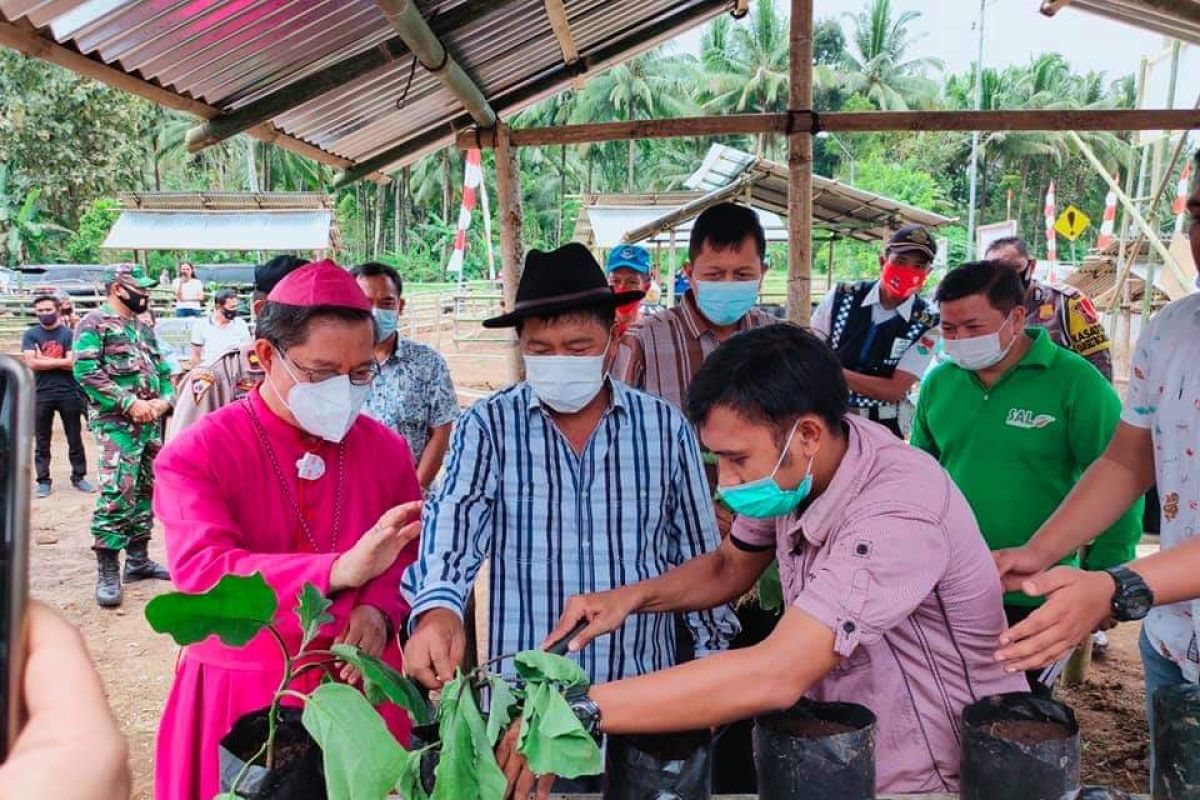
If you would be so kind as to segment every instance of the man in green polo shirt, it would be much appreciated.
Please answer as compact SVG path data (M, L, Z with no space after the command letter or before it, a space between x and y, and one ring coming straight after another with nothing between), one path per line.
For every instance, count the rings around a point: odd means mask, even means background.
M1118 397L1104 377L1080 355L1057 346L1042 328L1025 328L1024 288L1016 271L1001 262L977 262L964 265L948 273L934 296L940 308L946 363L934 369L922 384L911 443L936 457L968 499L991 550L1023 546L1065 498L1088 466L1101 455L1116 429L1122 407ZM1141 500L1090 545L1083 561L1087 569L1101 569L1133 560L1141 529ZM1041 602L1019 592L1005 595L1005 609L1010 626L1024 619ZM1048 693L1030 672L1031 690ZM1078 563L1074 556L1063 563Z

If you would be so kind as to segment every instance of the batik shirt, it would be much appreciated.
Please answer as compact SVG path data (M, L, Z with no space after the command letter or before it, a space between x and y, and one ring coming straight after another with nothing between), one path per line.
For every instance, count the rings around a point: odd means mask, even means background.
M1140 337L1132 363L1122 420L1130 425L1152 431L1157 486L1161 504L1161 548L1166 551L1200 534L1200 407L1200 294L1192 294L1167 306L1154 317ZM1152 609L1143 626L1151 643L1162 655L1178 664L1186 681L1200 682L1200 600L1191 600Z
M398 336L394 352L381 366L381 373L374 382L363 411L405 437L418 464L431 430L454 421L458 414L458 404L448 365L442 356L431 347Z
M153 330L135 319L122 317L106 302L85 316L76 328L74 343L74 375L89 400L89 418L95 422L131 423L126 413L136 400L162 399L169 402L173 395L170 367L162 356Z

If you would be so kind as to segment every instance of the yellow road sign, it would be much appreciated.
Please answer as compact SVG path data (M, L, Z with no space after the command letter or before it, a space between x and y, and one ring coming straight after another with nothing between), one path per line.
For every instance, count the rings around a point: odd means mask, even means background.
M1072 205L1067 207L1059 216L1055 225L1055 230L1069 240L1073 242L1090 226L1090 219L1085 213Z

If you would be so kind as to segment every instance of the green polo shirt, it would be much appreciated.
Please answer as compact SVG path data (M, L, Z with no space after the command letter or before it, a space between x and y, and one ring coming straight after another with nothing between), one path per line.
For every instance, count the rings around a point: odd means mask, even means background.
M1105 450L1120 420L1121 402L1111 386L1089 361L1055 344L1043 329L1026 328L1033 342L1029 352L991 387L985 387L974 373L947 362L932 370L922 385L910 442L937 458L969 501L988 546L994 550L1024 545L1062 502L1089 465ZM1094 541L1086 556L1086 568L1100 569L1132 560L1141 534L1142 506L1141 499ZM1006 604L1037 606L1041 601L1016 592L1005 595Z

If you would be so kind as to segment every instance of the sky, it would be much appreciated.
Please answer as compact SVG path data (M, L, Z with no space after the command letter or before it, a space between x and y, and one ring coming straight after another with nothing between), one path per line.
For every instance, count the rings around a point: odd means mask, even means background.
M984 24L984 65L994 67L1028 63L1032 57L1045 52L1060 52L1078 73L1093 69L1107 72L1110 80L1137 71L1142 55L1154 56L1166 48L1163 37L1067 6L1051 19L1039 14L1040 0L988 0ZM892 0L897 14L911 9L922 14L910 27L913 41L909 55L941 58L949 72L962 73L977 59L980 0ZM834 17L842 21L848 37L852 28L843 15L861 10L868 0L815 0L815 18ZM1165 104L1169 60L1165 58L1151 75L1147 106L1160 107ZM1200 67L1200 48L1190 48L1181 60L1181 76L1195 75ZM1187 106L1194 102L1195 84L1181 80L1176 106ZM677 40L677 46L688 52L698 52L700 33L695 30ZM785 14L791 4L786 0L776 0L776 4Z

